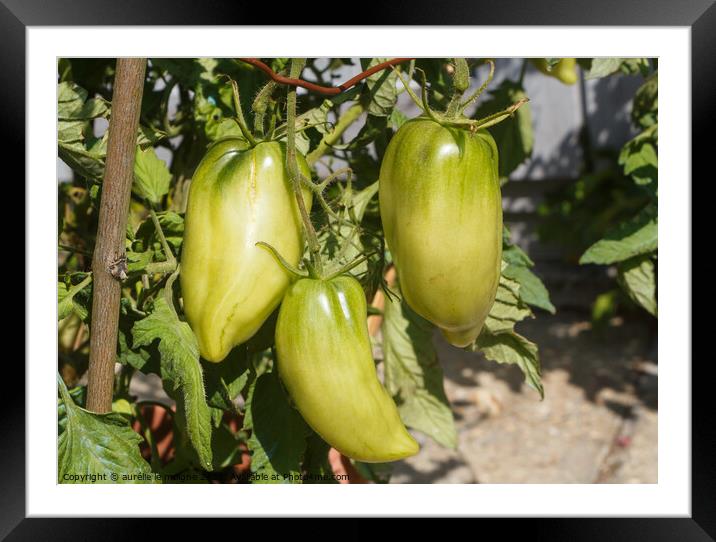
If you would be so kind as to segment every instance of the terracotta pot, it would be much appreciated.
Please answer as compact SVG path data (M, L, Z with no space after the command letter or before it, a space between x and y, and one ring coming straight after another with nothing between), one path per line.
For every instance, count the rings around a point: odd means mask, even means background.
M173 422L173 415L174 407L166 407L155 404L141 404L140 411L146 423L156 445L159 458L164 466L174 458L175 454ZM140 445L140 451L145 460L151 461L151 449L145 438ZM144 438L142 427L139 421L135 419L131 427Z

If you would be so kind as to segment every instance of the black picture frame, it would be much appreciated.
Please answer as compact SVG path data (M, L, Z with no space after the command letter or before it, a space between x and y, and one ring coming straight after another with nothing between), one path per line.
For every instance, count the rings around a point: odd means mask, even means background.
M692 34L692 171L711 172L700 180L707 182L713 177L713 169L704 167L713 155L713 128L707 125L716 117L716 72L712 58L716 49L716 7L713 0L592 0L464 2L441 3L439 10L428 0L386 3L373 10L364 9L352 16L349 24L432 25L690 26ZM218 0L197 3L184 0L116 0L0 0L1 73L6 76L0 87L0 105L2 109L3 157L19 164L20 175L24 176L24 162L15 158L25 154L26 26L176 25L241 25L267 21L273 24L298 24L291 12L278 9L266 21L265 4ZM692 513L690 518L512 519L491 524L504 535L518 530L533 538L556 540L682 540L716 540L716 430L709 398L713 382L706 374L711 363L708 355L692 366ZM155 532L164 538L185 525L175 520L138 525L139 519L25 519L25 465L25 367L15 358L7 357L4 364L4 381L13 383L3 387L0 432L0 459L3 477L0 486L0 537L9 540L105 540L142 538ZM323 523L314 533L331 532L331 537L350 532L352 537L371 532L368 527L341 527L339 532ZM238 536L266 530L268 525L240 520ZM310 13L336 13L336 4L311 2ZM407 537L412 529L423 528L419 522L410 522L402 534ZM274 531L275 535L290 536L292 531ZM668 360L688 366L690 360ZM34 249L25 243L26 252ZM17 396L6 395L12 389ZM25 208L33 203L25 200Z

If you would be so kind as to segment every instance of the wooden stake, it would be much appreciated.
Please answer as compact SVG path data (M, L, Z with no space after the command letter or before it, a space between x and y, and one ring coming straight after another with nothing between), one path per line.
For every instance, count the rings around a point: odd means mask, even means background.
M147 59L142 58L130 59L117 59L109 129L107 157L100 204L97 235L92 265L93 277L93 297L87 399L87 409L98 413L111 412L116 357L121 283L110 271L114 263L125 254L126 227L132 186L139 119Z

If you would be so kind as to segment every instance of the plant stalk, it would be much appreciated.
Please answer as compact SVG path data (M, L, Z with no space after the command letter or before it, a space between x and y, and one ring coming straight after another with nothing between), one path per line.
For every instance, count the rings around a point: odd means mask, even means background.
M125 253L125 240L131 190L134 172L134 162L137 145L137 135L146 66L146 58L119 58L117 62L110 121L108 131L108 148L99 213L97 235L92 265L94 286L93 290L92 321L88 377L87 410L100 413L111 411L116 356L121 285L110 273L110 267L114 261Z
M305 230L312 263L318 273L322 274L323 269L320 254L320 246L315 229L312 224L305 203L301 189L301 173L298 167L296 155L296 144L295 140L296 130L295 124L296 116L296 88L291 85L288 89L287 100L287 167ZM305 63L305 59L292 59L290 73L291 78L298 78Z
M355 104L347 110L341 116L331 132L325 135L319 144L306 158L309 166L313 166L330 148L330 147L338 142L345 131L351 124L357 120L364 111L363 105Z

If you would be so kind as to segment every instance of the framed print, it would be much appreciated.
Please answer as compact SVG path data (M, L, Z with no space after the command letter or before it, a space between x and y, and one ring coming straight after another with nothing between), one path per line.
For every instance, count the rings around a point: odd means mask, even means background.
M711 3L573 2L558 6L510 2L498 8L414 5L407 11L389 5L373 22L362 13L348 25L300 25L280 17L269 26L254 26L265 6L60 2L2 1L6 160L25 154L26 266L25 372L13 358L4 413L2 455L6 476L0 495L0 533L10 539L117 538L134 537L135 517L367 517L530 518L516 524L561 539L713 539L716 535L713 445L703 361L691 363L691 176L706 155L716 79L712 67L716 10Z

